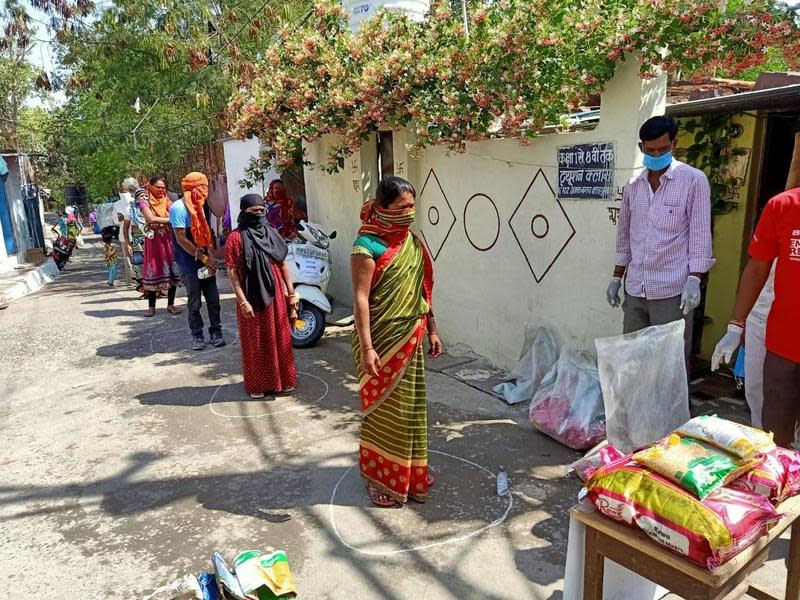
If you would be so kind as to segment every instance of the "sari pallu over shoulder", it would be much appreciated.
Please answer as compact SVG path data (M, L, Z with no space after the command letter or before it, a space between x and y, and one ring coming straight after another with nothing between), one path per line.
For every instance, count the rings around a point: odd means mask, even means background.
M387 250L377 261L370 294L370 324L373 346L380 358L382 367L378 377L371 377L360 369L360 346L357 336L354 337L354 353L358 370L362 411L367 415L389 397L401 380L412 358L422 343L427 330L427 316L430 311L430 300L433 286L432 269L429 256L422 242L409 232L404 241L390 245Z

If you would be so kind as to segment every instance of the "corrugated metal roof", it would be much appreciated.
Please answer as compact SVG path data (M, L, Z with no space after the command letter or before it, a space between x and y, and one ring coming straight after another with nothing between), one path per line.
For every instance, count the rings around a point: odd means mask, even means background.
M800 109L800 84L782 87L741 93L727 96L699 100L667 105L666 114L674 116L688 116L700 114L719 113L734 113L752 110L775 110Z

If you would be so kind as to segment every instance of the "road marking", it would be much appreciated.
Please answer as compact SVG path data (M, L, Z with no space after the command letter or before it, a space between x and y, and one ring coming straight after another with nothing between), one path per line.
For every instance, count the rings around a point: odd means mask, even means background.
M350 466L338 480L332 492L329 508L329 516L332 528L341 543L348 548L361 554L373 556L387 556L420 551L449 544L465 541L501 524L506 520L513 506L513 497L511 493L507 494L508 504L503 514L492 522L472 532L456 535L447 539L398 550L380 551L364 550L354 546L345 541L336 524L334 514L335 500L339 487L350 472L354 470L356 466ZM441 451L429 450L429 453L444 456L455 459L484 471L494 480L495 474L485 467L467 459Z
M218 416L226 418L239 419L258 418L266 416L272 416L293 411L306 409L305 405L295 405L281 410L273 411L267 411L262 413L247 415L234 415L224 414L216 411L214 407L214 401L218 393L225 385L229 385L235 382L231 380L222 384L217 387L212 395L208 405L212 413ZM324 387L324 393L312 402L319 402L326 398L329 392L329 386L324 380L316 376L306 372L298 371L298 375L302 375L316 380L322 383ZM253 399L248 398L241 400L247 402L253 402Z

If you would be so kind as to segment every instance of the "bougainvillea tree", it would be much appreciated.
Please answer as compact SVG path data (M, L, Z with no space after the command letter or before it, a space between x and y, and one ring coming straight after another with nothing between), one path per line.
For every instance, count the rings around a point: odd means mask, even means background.
M325 167L334 171L377 128L412 126L416 150L437 143L461 151L467 142L499 135L524 139L538 135L546 124L556 123L590 95L599 92L613 76L619 62L634 54L640 59L642 78L654 77L659 71L709 74L719 69L730 75L761 64L766 48L781 48L790 66L800 66L800 34L796 20L775 0L730 0L726 3L685 0L496 0L471 14L469 36L465 35L460 15L453 14L449 2L434 2L426 21L416 24L397 12L381 12L352 34L344 12L336 0L319 0L313 15L301 26L282 30L279 43L268 49L229 103L234 133L240 137L259 136L267 149L261 167L272 161L284 166L303 159L301 140L311 142L328 133L338 140L330 149Z

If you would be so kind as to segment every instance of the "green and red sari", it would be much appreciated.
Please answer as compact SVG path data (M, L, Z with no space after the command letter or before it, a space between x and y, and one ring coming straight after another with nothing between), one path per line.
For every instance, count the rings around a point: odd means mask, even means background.
M373 347L378 354L382 365L379 377L374 378L364 373L360 366L361 350L357 333L354 337L353 349L359 380L361 404L363 415L360 445L360 472L367 484L402 503L410 497L420 502L426 499L428 487L427 414L424 368L423 341L426 333L433 283L431 259L422 242L406 226L400 212L376 209L370 205L362 216L364 223L358 234L377 237L386 248L381 253L371 253L376 263L370 295L370 327ZM357 245L354 254L368 254Z

